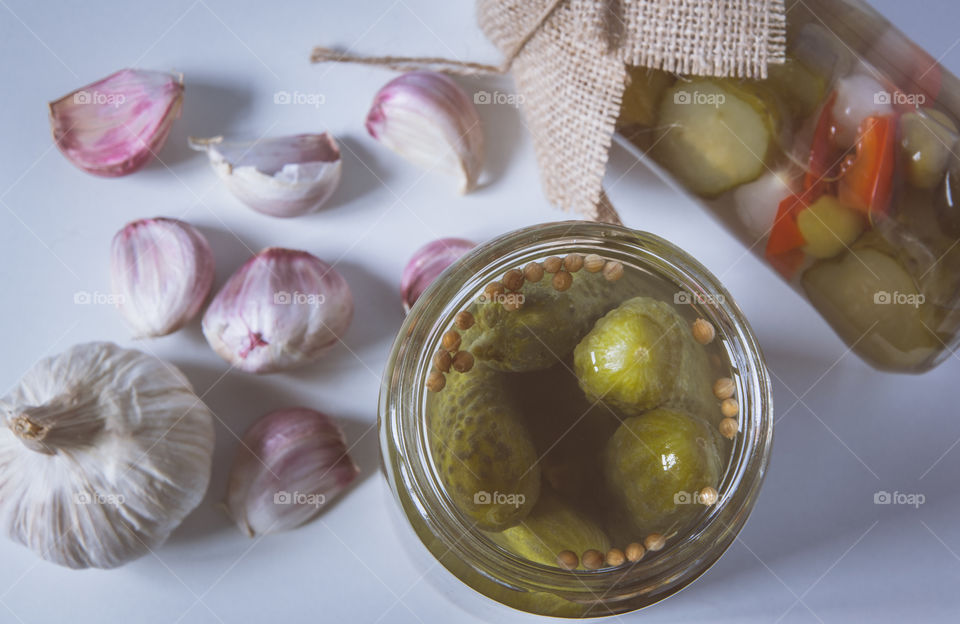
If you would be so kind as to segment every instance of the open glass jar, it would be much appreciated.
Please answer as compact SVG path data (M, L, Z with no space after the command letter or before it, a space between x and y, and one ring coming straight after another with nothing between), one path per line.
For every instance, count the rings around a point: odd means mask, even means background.
M698 198L750 249L759 255L812 303L853 352L878 369L906 373L922 373L946 359L960 341L960 87L957 78L861 0L810 0L793 4L787 13L786 64L769 66L767 80L716 79L678 75L636 67L630 69L633 80L625 94L618 127L626 145L668 179Z
M386 476L407 520L432 555L465 584L493 600L524 611L553 616L588 617L621 613L650 605L680 590L709 568L735 539L752 509L767 467L772 440L772 407L770 381L760 350L745 318L716 278L686 253L656 236L608 224L561 222L519 230L477 247L444 272L414 305L395 342L383 378L379 410L381 449ZM720 448L707 490L656 492L675 520L658 535L635 534L640 545L649 537L663 537L666 545L646 541L651 548L638 560L615 560L627 549L628 538L598 539L596 547L600 562L589 561L587 552L565 570L559 550L543 527L561 534L569 527L551 527L535 520L540 504L566 496L568 482L548 470L551 449L563 440L537 447L532 463L510 478L509 467L521 453L501 453L491 462L475 461L485 448L515 447L525 428L511 430L505 420L497 425L510 436L490 447L482 437L461 436L437 418L469 419L473 428L483 419L504 418L506 407L488 408L498 397L497 389L482 387L444 413L436 407L444 392L452 392L471 375L537 375L528 369L545 367L525 355L526 373L503 371L521 360L505 360L516 352L484 345L484 304L508 307L498 315L516 314L510 295L525 294L528 311L538 305L537 293L552 287L563 294L575 292L579 284L599 284L582 306L596 305L601 291L605 293L575 341L602 325L595 320L609 311L642 304L678 320L671 327L668 354L681 351L722 377L730 386L699 404L697 448ZM471 482L487 486L466 492L449 478L451 458L461 437L473 441L456 454L484 479L489 466L502 480ZM554 335L544 328L542 338L523 347L533 349L549 343L560 375L579 373L580 346L561 353ZM609 405L616 437L634 419L649 419L659 406L635 416L607 390L592 405ZM592 519L593 502L577 499L569 504L588 503L565 516L608 529L605 514ZM723 438L711 432L731 416L718 397L735 396L735 429ZM526 550L507 539L537 524L539 543ZM586 456L602 462L616 452L605 442ZM545 317L553 329L572 324L531 312L525 318L530 325ZM685 456L657 450L654 462L663 466ZM664 383L684 377L684 368L666 365ZM526 286L512 273L534 263L546 271L528 270ZM514 507L499 515L490 510L501 498ZM652 336L652 342L635 353L654 353L661 336ZM586 490L603 492L605 485L588 480ZM711 326L707 336L698 335L694 322ZM454 351L453 366L436 353ZM439 448L435 438L444 431L451 437ZM555 402L547 415L564 411ZM525 420L532 440L539 433ZM533 507L512 517L524 503ZM531 471L539 482L528 488ZM472 312L469 323L464 323L464 311ZM511 287L490 289L491 283ZM459 360L455 354L473 351ZM450 332L459 333L453 345Z

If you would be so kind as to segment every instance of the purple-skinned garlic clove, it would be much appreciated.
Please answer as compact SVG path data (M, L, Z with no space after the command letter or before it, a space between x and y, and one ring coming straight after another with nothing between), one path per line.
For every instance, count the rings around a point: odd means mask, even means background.
M264 416L252 425L244 435L230 472L226 504L229 514L241 531L252 537L296 528L314 517L357 477L359 470L349 455L342 431L327 415L308 408L298 407L278 410Z
M124 69L73 92L49 104L50 122L55 143L67 159L82 170L92 174L107 177L122 176L136 171L161 150L174 121L180 114L184 90L182 75L146 70Z
M473 242L460 238L442 238L428 243L417 250L408 262L403 272L401 282L401 294L404 311L408 313L416 301L433 281L449 266L475 246Z
M370 135L387 147L422 169L440 171L459 178L461 194L474 189L483 166L484 144L480 117L471 99L450 77L434 72L419 71L404 74L390 81L376 95L366 119L366 127Z
M214 258L208 242L201 232L191 225L175 219L159 217L134 221L126 225L114 236L111 247L110 271L112 292L117 295L119 310L137 338L162 336L172 333L186 324L199 312L210 291L214 278Z
M191 138L189 142L193 149L206 152L214 169L232 194L253 210L271 216L285 218L304 215L318 210L336 190L341 178L341 156L339 146L330 134L304 134L263 139L251 142L228 141L220 137L205 139Z
M287 370L309 363L337 344L351 323L353 312L353 299L348 283L333 267L307 252L280 248L268 248L255 255L230 277L213 299L203 318L203 332L209 344L223 359L238 369L253 373L268 373Z

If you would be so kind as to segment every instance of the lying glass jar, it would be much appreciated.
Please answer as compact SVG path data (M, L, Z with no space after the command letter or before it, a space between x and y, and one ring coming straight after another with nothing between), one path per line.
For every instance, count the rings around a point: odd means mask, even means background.
M787 59L785 65L771 65L766 80L711 79L680 76L633 67L619 122L620 134L635 153L656 163L655 169L697 197L749 247L760 255L809 300L853 350L877 369L899 372L922 372L940 363L960 340L960 152L957 148L960 86L955 77L860 0L813 0L792 6L787 17Z
M757 341L739 309L714 276L683 251L652 235L606 224L565 221L518 230L474 249L445 271L416 302L398 335L384 374L378 411L385 474L408 522L430 553L467 586L495 601L531 613L569 617L611 615L648 606L680 590L709 568L735 539L751 511L767 467L772 440L771 383Z

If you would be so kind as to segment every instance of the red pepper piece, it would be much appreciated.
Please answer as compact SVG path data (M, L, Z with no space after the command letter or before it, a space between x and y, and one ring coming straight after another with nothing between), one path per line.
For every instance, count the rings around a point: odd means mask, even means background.
M895 139L896 125L894 115L867 117L860 125L855 157L843 173L839 183L838 196L841 201L871 217L878 214L886 214L889 208L892 196L892 185L895 163Z
M814 131L803 187L805 197L808 202L812 202L829 187L829 183L825 180L839 158L839 153L833 142L833 135L835 131L835 122L832 111L837 95L835 90L828 98L823 106Z

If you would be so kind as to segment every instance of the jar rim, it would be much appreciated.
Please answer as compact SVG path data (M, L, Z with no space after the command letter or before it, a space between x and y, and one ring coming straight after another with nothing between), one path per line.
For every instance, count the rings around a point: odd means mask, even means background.
M762 352L743 314L717 278L687 253L658 236L611 224L567 221L528 227L508 233L472 250L446 270L423 294L411 310L395 342L384 374L380 397L381 452L388 480L395 494L409 496L423 522L446 547L475 572L514 589L549 592L573 602L588 604L630 604L628 610L651 604L680 589L708 569L732 543L751 511L767 468L772 441L772 389ZM423 413L426 380L433 349L456 315L494 276L522 264L519 258L559 251L593 252L649 270L703 301L713 302L706 311L726 345L731 367L739 371L740 426L718 500L693 528L656 556L633 564L625 571L623 567L568 571L527 560L501 547L478 531L456 510L431 465Z

